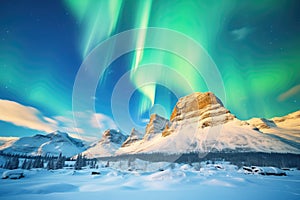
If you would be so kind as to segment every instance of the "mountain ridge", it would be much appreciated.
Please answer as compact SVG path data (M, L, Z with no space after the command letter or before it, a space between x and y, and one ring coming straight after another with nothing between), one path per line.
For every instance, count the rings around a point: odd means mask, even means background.
M22 137L14 141L9 145L0 149L4 153L22 154L33 155L51 155L58 156L61 152L66 156L72 156L82 152L82 151L87 150L81 140L72 137L68 134L60 131L56 131L45 135L41 134L37 134L31 137Z
M286 153L284 152L300 153L299 149L296 145L292 145L281 138L273 137L263 132L253 124L251 122L239 120L224 107L222 102L212 92L200 93L199 92L180 98L174 108L169 121L163 120L159 124L164 124L164 128L157 131L156 135L150 140L143 139L129 146L120 148L116 153L118 155L134 153L160 152L171 153L186 153L196 151L200 152L219 151L226 149L232 151L269 152L273 152ZM300 116L293 114L291 118L297 118ZM278 118L277 121L282 120Z
M224 151L249 152L264 152L293 153L300 154L300 110L294 112L282 117L275 117L270 119L260 118L254 118L244 121L238 119L226 109L220 99L210 92L203 93L197 92L179 99L174 108L169 120L162 117L157 114L152 114L143 134L133 128L130 135L126 135L117 130L109 129L104 132L101 139L95 142L88 147L84 146L83 141L72 137L69 134L58 131L44 135L38 134L31 137L15 138L7 139L3 138L0 151L10 153L24 153L32 155L39 155L52 154L57 155L61 152L68 157L80 153L90 158L129 154L144 153L176 153Z

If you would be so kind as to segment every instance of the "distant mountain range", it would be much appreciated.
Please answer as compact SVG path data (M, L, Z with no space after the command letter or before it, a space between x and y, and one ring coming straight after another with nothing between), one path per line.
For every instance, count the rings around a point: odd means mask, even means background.
M133 128L129 136L125 135L118 131L110 129L104 132L101 139L88 147L85 147L83 141L71 137L66 133L59 132L59 131L45 135L36 135L32 137L14 138L10 139L4 138L0 138L0 150L7 153L12 153L38 155L44 155L48 154L57 155L61 153L67 156L71 156L81 153L90 158L111 156L116 155L146 153L164 153L173 154L195 152L266 152L289 153L300 154L300 110L283 117L276 117L271 119L255 118L245 121L239 120L225 108L220 100L211 92L204 93L196 93L180 98L173 110L169 120L162 117L156 114L151 115L150 120L143 134Z
M46 135L38 134L34 136L30 137L21 137L23 138L9 140L1 146L0 145L0 150L5 153L16 154L39 155L53 155L57 156L61 153L66 156L72 156L82 152L86 150L86 148L84 144L81 140L71 137L66 133L61 132L57 131ZM2 140L3 142L3 137Z

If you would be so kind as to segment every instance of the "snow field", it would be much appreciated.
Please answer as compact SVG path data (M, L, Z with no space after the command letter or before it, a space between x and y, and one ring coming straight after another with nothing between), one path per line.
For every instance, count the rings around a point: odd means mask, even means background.
M25 178L16 180L6 179L0 179L0 199L10 200L11 199L70 199L74 200L79 199L129 199L133 200L138 199L206 199L229 199L299 199L300 195L300 171L288 171L288 176L283 177L254 175L245 174L235 166L227 163L208 164L204 163L196 163L192 165L182 164L177 164L155 163L155 167L148 163L149 168L148 171L135 170L131 171L113 168L114 163L111 163L112 167L93 169L86 169L78 171L67 169L49 171L42 169L28 170L24 170ZM91 171L97 171L101 173L100 175L91 175ZM160 168L164 167L164 171L156 167ZM1 173L6 170L0 169Z

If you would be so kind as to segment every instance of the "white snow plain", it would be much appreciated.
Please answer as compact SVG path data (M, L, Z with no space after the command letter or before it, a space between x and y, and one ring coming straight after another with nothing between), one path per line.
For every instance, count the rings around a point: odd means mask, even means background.
M25 177L17 180L5 179L0 179L0 199L7 200L13 199L32 200L63 199L78 200L86 199L90 200L95 199L128 199L132 200L139 199L145 200L173 199L171 200L182 199L241 199L245 200L249 199L253 200L279 199L285 200L290 199L300 199L300 171L296 170L291 171L287 171L287 176L266 176L250 174L246 174L235 166L227 163L214 164L198 163L192 165L180 164L154 163L146 163L147 170L143 170L135 169L128 172L128 164L123 163L110 163L110 167L101 167L98 169L85 169L78 171L67 169L48 171L44 169L24 170ZM116 168L117 165L126 165L127 171L120 168ZM99 175L90 175L93 170L102 173ZM4 173L5 169L0 169L0 173Z

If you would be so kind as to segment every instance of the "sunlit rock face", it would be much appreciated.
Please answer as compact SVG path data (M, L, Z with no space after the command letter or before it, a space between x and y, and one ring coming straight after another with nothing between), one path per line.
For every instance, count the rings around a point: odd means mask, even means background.
M272 127L276 127L276 124L271 120L270 120L263 118L253 118L250 120L248 120L248 123L252 125L258 129L260 130L263 129L270 129Z
M153 137L158 134L161 134L163 130L164 130L166 126L169 122L170 121L156 114L152 114L150 118L150 120L146 127L145 134L143 140L149 140Z
M162 134L166 136L172 133L172 129L176 129L178 126L182 126L187 125L193 123L197 123L197 128L204 128L209 126L213 126L223 124L234 119L236 117L230 113L227 109L223 107L221 100L217 98L214 94L210 92L202 93L197 92L179 99L174 109L170 118L171 125L168 124L165 128Z
M137 142L137 141L141 140L141 136L142 134L134 128L133 128L129 136L122 145L121 147L124 147L129 146L133 143Z

